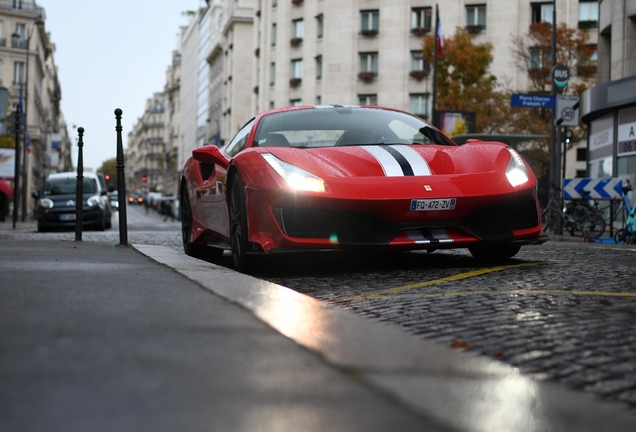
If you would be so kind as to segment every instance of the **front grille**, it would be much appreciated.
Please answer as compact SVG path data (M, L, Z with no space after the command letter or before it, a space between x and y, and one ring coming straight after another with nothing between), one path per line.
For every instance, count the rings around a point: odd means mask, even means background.
M498 240L513 237L512 231L516 230L536 227L539 223L539 217L537 205L535 200L531 198L523 200L507 202L496 205L480 208L471 213L465 222L465 227L479 238L483 240Z
M442 220L396 223L384 223L376 213L306 208L282 207L273 208L273 212L280 227L287 236L295 238L310 238L335 239L342 245L381 245L389 243L397 231L404 230L438 228L442 229L453 228L464 228L482 241L509 241L514 239L513 230L532 228L540 225L537 205L534 199L530 198L480 208L474 211L464 220Z
M388 231L386 226L378 215L372 213L304 208L274 208L274 214L285 235L296 238L334 238L341 243L387 243L391 239L392 231Z

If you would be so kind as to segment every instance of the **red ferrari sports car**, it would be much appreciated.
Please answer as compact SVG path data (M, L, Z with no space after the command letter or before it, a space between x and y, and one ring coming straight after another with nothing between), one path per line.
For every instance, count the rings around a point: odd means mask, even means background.
M548 240L542 230L536 178L529 166L517 152L505 144L472 140L460 146L420 118L399 110L374 106L335 106L293 107L262 112L243 126L232 140L221 148L211 145L196 148L185 164L180 185L183 243L186 254L197 256L203 253L219 255L229 248L235 268L246 271L255 255L302 251L395 250L466 248L478 259L506 259L515 255L522 245L539 244Z

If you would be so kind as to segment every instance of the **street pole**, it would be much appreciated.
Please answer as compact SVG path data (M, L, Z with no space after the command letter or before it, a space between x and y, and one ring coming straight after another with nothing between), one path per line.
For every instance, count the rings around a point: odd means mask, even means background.
M126 207L127 203L126 196L124 164L124 155L122 137L122 129L121 120L123 111L119 108L114 111L116 118L117 153L116 163L117 179L119 223L120 245L127 246L127 211Z
M84 128L80 127L78 130L79 137L78 144L78 159L77 172L76 195L76 212L75 235L75 241L82 241L83 211L83 140Z
M15 122L14 126L15 130L15 155L14 159L15 163L14 170L14 186L13 209L13 229L15 229L18 218L18 205L20 193L19 181L20 177L20 126L20 119L22 112L22 102L21 97L15 111ZM21 90L19 95L21 96Z
M551 124L551 142L550 177L550 188L556 193L558 192L553 187L553 185L560 185L560 159L559 155L560 145L558 141L556 119L556 107L552 109ZM553 27L552 38L552 69L557 65L557 23L556 0L553 0L552 27ZM562 226L560 222L560 218L557 218L555 229L555 233L559 235L562 234ZM554 80L552 80L551 94L555 99L558 91ZM562 204L559 197L558 201L560 206Z

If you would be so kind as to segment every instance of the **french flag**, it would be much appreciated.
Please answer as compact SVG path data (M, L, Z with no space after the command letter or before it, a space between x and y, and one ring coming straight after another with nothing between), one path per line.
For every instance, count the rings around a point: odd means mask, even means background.
M444 45L441 22L439 16L439 12L437 8L436 9L436 34L435 38L437 54L438 57L442 55L444 46Z

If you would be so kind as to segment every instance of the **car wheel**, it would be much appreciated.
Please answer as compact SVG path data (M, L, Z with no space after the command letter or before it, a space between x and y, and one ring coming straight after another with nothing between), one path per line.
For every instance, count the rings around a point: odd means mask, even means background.
M182 240L184 251L187 255L195 257L214 256L219 256L223 253L222 249L209 247L206 245L199 245L191 243L190 239L193 225L193 217L192 208L190 202L186 183L184 181L180 190L181 208L181 212Z
M552 213L549 209L547 209L542 212L542 230L547 233L548 229L550 229L552 224L554 220Z
M229 208L231 252L233 264L238 271L245 272L249 270L251 263L250 258L247 253L249 243L247 239L248 232L245 200L242 183L239 177L235 175L230 187L230 201Z
M470 247L469 248L470 253L478 260L492 262L509 260L519 252L521 246L514 244L503 244L501 245L478 245Z

